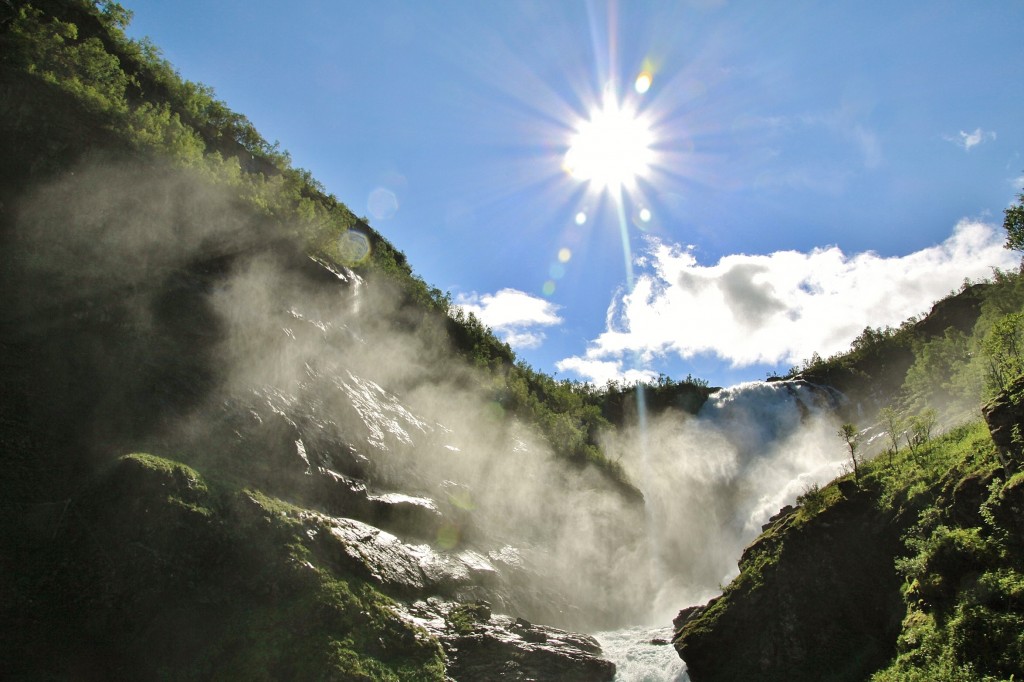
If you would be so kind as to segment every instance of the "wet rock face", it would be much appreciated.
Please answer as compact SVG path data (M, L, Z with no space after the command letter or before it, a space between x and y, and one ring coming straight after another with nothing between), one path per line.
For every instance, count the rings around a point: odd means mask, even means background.
M488 602L478 602L458 604L432 598L414 603L405 611L406 618L425 629L441 642L448 659L448 675L461 682L500 680L518 681L539 680L557 680L567 682L600 682L613 680L616 665L601 658L601 647L593 637L531 623L521 618L492 614Z
M462 598L479 596L499 582L498 570L483 555L468 549L452 552L437 551L426 544L408 544L395 535L368 524L351 519L330 517L305 511L302 516L307 536L316 542L323 556L334 565L362 576L392 594L412 598L435 594L440 594Z

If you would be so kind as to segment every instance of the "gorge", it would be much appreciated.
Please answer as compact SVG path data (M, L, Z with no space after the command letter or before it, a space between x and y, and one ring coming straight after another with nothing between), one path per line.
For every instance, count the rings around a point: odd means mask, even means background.
M926 343L965 334L1000 304L1012 315L1024 302L1018 273L966 288L922 320L862 338L852 351L770 380L717 389L692 379L600 388L545 377L517 360L509 347L417 277L387 240L271 149L245 119L220 110L137 48L92 2L45 3L3 10L0 129L0 287L0 437L3 448L0 614L5 630L1 672L6 679L612 680L819 679L864 679L890 665L918 669L922 622L958 622L955 642L970 641L954 664L1006 676L1019 670L1021 594L1018 572L1021 488L1014 390L1002 393L1000 450L978 423L891 448L875 414L899 393ZM853 481L838 429L854 420L861 426L865 472ZM994 654L971 639L986 622L1001 622ZM948 608L978 614L973 627L949 617ZM929 548L915 564L910 549Z

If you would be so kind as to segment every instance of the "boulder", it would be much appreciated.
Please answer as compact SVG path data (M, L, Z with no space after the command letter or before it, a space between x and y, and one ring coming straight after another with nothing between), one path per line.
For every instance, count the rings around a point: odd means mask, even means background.
M1018 470L1024 453L1024 404L1024 376L1023 374L982 408L982 412L998 451L1001 462L1008 471Z
M354 519L331 517L304 510L300 515L307 536L313 540L321 556L331 564L345 571L353 572L374 583L389 593L402 597L422 597L432 593L460 597L483 592L483 586L497 581L497 570L480 554L467 550L452 552L437 551L425 544L409 544L389 532Z
M460 682L503 680L516 681L539 680L558 680L564 682L601 682L613 680L615 674L615 664L601 658L601 647L593 637L532 623L522 618L492 614L487 602L457 603L431 598L405 607L404 616L442 642L448 661L448 676Z

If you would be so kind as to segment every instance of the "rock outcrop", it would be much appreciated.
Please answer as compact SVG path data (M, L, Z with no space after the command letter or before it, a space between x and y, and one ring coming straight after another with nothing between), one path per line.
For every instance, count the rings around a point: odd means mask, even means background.
M448 660L448 672L454 679L472 681L507 680L511 681L554 680L561 682L606 682L614 679L616 666L600 657L602 648L593 637L531 623L521 618L492 614L489 603L484 601L459 604L432 598L414 603L406 609L407 618L424 628L441 642Z
M1008 472L1019 470L1024 453L1024 376L1021 376L983 407L982 411L1003 465Z
M793 513L780 515L761 537L745 550L739 563L741 574L722 596L703 606L684 609L675 620L677 632L673 643L686 663L689 676L695 682L712 682L738 680L862 680L891 658L904 609L899 590L901 581L893 565L893 557L900 547L899 530L876 510L874 495L847 480L840 485L841 499L821 514L801 523Z

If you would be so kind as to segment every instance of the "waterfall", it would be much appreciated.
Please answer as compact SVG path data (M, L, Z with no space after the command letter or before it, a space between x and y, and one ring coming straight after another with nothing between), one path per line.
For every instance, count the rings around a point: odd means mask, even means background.
M752 382L714 393L695 418L670 412L648 420L645 435L632 428L613 435L607 444L609 452L620 457L633 479L641 482L652 524L647 530L656 588L649 596L653 622L661 622L681 606L705 601L736 575L736 563L744 546L756 537L762 525L785 504L791 504L810 484L827 482L839 472L845 455L836 435L837 421L833 413L838 397L826 389L801 382ZM645 443L644 452L638 452L633 444Z
M368 288L346 298L298 296L283 278L257 263L243 270L213 296L214 309L224 311L229 341L223 352L233 370L229 384L234 394L253 396L233 403L230 434L254 431L237 450L240 464L261 444L280 441L294 452L294 486L316 475L325 478L308 489L311 499L331 488L351 491L336 513L388 524L410 558L431 556L425 571L443 565L467 576L455 595L485 596L499 612L568 629L606 632L628 627L666 627L679 608L706 601L735 575L737 558L770 516L813 484L826 482L837 474L846 452L836 437L835 395L804 382L757 382L715 392L696 416L672 409L604 434L601 445L607 457L619 462L644 495L644 503L621 496L598 469L569 465L529 426L503 417L492 396L476 387L467 370L432 371L437 350L387 323L386 298L377 301ZM250 316L243 299L267 300ZM665 647L645 654L644 660L661 660ZM492 576L478 585L474 576Z
M833 411L841 397L826 388L802 382L745 383L714 394L695 417L669 413L648 420L646 434L628 428L610 438L607 447L622 460L633 479L641 482L650 521L646 531L650 591L646 594L650 627L666 625L680 608L709 600L738 573L736 564L744 546L753 540L770 517L813 484L823 484L839 474L846 457L836 434L838 422ZM631 627L597 635L618 668L618 681L687 680L674 648L651 643L652 639L666 638L642 627ZM643 453L634 447L639 442L645 445Z

